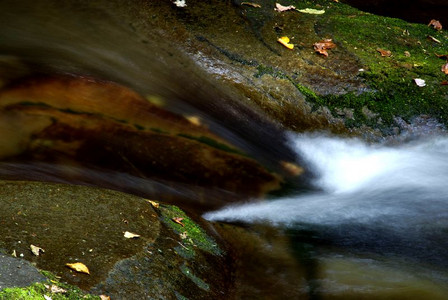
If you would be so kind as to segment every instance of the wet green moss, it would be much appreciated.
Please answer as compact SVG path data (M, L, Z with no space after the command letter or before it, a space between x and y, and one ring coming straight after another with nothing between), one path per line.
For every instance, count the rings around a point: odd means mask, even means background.
M448 53L448 36L444 31L439 32L423 24L412 24L399 19L384 17L362 12L342 4L332 4L331 9L327 9L327 19L322 21L323 35L331 36L338 45L357 56L363 69L359 74L371 90L360 95L350 93L340 96L331 95L320 98L321 103L329 108L334 113L339 108L354 108L354 118L345 122L350 126L358 126L364 124L378 127L389 125L393 122L394 117L400 117L406 120L420 114L427 114L437 118L443 123L447 124L448 116L448 104L446 97L447 87L440 84L448 77L441 71L441 67L445 62L434 55ZM375 118L368 118L362 114L362 107L366 107L371 111L379 115ZM392 57L382 57L377 48L392 51ZM426 86L421 88L415 84L414 78L420 78L426 80ZM440 44L427 37L432 36L441 42Z
M211 254L220 256L224 253L213 238L208 235L205 231L182 211L182 210L175 206L161 205L159 211L163 222L176 232L177 234L182 235L182 251L180 248L176 248L176 252L184 258L192 258L196 248L202 250ZM173 218L183 218L181 222L183 226L173 221Z
M0 291L0 300L40 300L44 299L44 295L49 297L54 300L74 300L81 299L94 300L98 300L101 298L99 296L88 294L84 292L78 288L70 285L59 282L53 274L49 272L42 271L42 273L49 278L47 282L43 283L36 283L27 287L6 288ZM55 286L66 291L55 293L51 291L51 286Z

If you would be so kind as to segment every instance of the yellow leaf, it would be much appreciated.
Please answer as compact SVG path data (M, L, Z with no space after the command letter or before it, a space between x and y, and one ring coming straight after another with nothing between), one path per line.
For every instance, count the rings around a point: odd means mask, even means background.
M76 263L67 263L66 266L76 271L81 273L85 273L90 275L89 268L88 270L87 266L82 263L78 262Z
M317 15L324 14L325 12L325 10L320 10L308 8L304 9L298 9L298 11L304 13L309 14L313 14Z
M294 47L294 45L289 43L290 41L291 40L287 37L286 36L279 38L277 41L287 48L289 49L293 49Z
M134 238L139 238L140 236L140 235L126 231L125 233L124 231L124 237L129 239Z
M151 204L154 208L159 208L159 203L156 202L151 200L146 200L147 202Z
M103 300L109 300L112 299L108 296L104 295L100 295L100 299Z
M245 5L254 7L255 8L261 8L261 5L259 4L254 3L250 2L242 2L241 5Z
M41 251L42 253L46 251L45 250L37 246L31 244L30 247L32 252L35 256L39 256L40 254Z

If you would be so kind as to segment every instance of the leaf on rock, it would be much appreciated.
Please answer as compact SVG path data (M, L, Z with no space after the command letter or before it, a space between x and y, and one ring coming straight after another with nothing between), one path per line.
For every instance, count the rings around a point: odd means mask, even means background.
M443 59L448 60L448 54L444 54L440 55L436 53L434 54L439 58Z
M41 251L43 254L45 251L45 250L37 246L31 244L30 247L30 248L32 252L35 256L39 256Z
M124 237L128 239L139 238L140 236L140 235L127 231L125 232L124 233Z
M252 7L257 8L261 8L261 5L259 4L254 3L250 2L242 2L241 5L251 6Z
M444 64L441 68L441 71L446 74L448 75L448 63Z
M442 26L440 22L438 20L432 19L428 25L429 26L431 26L438 31L442 30Z
M160 204L159 206L159 203L156 202L151 200L146 200L147 202L151 204L154 208L159 208Z
M288 37L284 36L279 38L278 39L277 41L287 48L292 50L294 47L294 45L289 43L290 41L290 39Z
M81 273L90 274L88 267L82 263L78 262L76 263L67 263L66 266L73 270L74 270Z
M302 13L311 14L320 15L325 13L325 10L319 10L310 8L307 8L303 9L298 9L298 11Z
M186 1L187 0L177 0L173 2L177 7L185 7L187 6Z
M426 86L425 80L419 78L415 78L414 81L415 82L417 86L422 87Z
M324 40L317 42L313 44L314 49L316 52L325 56L328 57L328 52L325 50L331 49L336 47L336 43L335 45L332 41L332 39L324 39Z
M56 285L50 285L52 286L48 287L50 289L51 293L67 293L67 290L64 289Z
M392 52L390 50L386 50L379 48L377 48L376 51L378 51L381 55L383 57L388 57L392 56Z
M182 219L183 220L185 219L181 217L176 217L172 218L172 221L176 223L181 225L182 227L186 226L182 223Z
M286 6L284 6L278 3L275 3L276 7L277 8L273 9L279 12L282 12L290 10L295 10L296 8L296 7L292 5Z
M432 36L428 35L427 38L430 40L439 44L441 43L441 41L437 39Z
M290 175L295 177L301 175L304 171L304 169L296 164L291 162L284 161L280 161L280 164L285 171Z

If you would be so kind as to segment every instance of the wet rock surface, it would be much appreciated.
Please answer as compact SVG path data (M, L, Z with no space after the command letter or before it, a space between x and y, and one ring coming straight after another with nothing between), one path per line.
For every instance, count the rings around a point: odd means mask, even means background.
M2 181L1 186L1 237L0 246L8 253L15 251L17 255L29 261L38 268L52 272L66 282L73 284L97 294L107 294L114 299L145 298L158 298L171 299L181 295L190 298L199 299L222 298L231 290L230 274L225 265L225 254L216 241L179 209L161 204L151 204L140 198L117 192L86 187L41 183ZM5 268L10 264L1 264L10 279L2 284L2 288L12 285L19 286L32 283L25 279L43 280L42 276L36 275L35 269L23 263L17 267L15 263L12 271ZM66 267L66 263L81 262L89 268L90 275L76 272ZM35 245L45 250L38 256L34 255L30 249L30 245ZM183 226L170 220L173 215L185 217ZM139 234L139 238L128 239L123 236L126 231ZM7 262L14 258L1 258ZM22 272L26 273L25 277L21 277Z

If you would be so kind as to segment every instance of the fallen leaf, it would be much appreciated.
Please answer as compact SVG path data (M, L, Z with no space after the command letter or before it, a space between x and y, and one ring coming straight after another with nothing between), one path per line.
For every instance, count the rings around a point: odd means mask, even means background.
M14 257L17 257L16 249L15 251L14 249L11 255Z
M414 81L415 82L417 86L422 87L426 86L425 80L417 78L415 78Z
M192 124L197 126L201 126L202 124L200 117L198 116L192 115L194 116L186 116L185 118Z
M109 300L112 299L108 296L104 295L100 295L100 299L103 300Z
M409 51L404 51L404 55L407 57L410 57L411 55Z
M432 19L428 25L428 26L432 26L435 29L439 31L442 29L442 25L441 24L438 20Z
M124 231L124 237L130 239L135 238L139 238L140 236L140 235L126 231L125 233Z
M310 8L307 8L303 9L298 9L298 11L302 13L311 14L320 15L325 13L325 10L319 10Z
M241 5L251 6L252 7L257 8L261 8L261 5L259 4L254 3L250 2L242 2Z
M279 12L282 12L290 10L295 10L296 8L296 7L292 5L286 6L284 6L278 3L276 3L276 7L277 8L273 9Z
M185 219L181 217L175 217L171 219L173 220L171 221L175 221L174 222L179 224L183 227L186 226L182 223L182 219L183 220Z
M159 208L160 204L159 206L159 203L156 202L151 200L145 200L148 202L155 208Z
M434 54L439 58L443 59L448 60L448 54L444 54L440 55L436 53Z
M448 75L448 63L447 63L441 67L441 71L446 74Z
M177 7L185 7L187 6L186 1L187 0L177 0L173 2Z
M448 85L448 81L446 80L445 80L441 82L441 85L445 85L444 86Z
M293 49L294 47L294 45L289 43L290 41L291 40L287 37L286 36L282 37L279 37L277 41L287 48L289 49Z
M47 287L50 289L51 293L65 293L68 291L56 285L51 285L51 287Z
M87 266L82 263L78 262L76 263L67 263L66 266L73 270L74 270L81 273L85 273L90 275L89 268L88 270Z
M383 57L389 57L393 54L392 53L390 50L386 50L378 48L375 50L378 51L381 55Z
M428 35L427 38L435 42L440 44L441 42L441 41L437 39L432 36Z
M336 47L336 43L335 45L332 41L332 39L324 39L323 41L317 42L313 44L314 50L320 54L324 55L324 56L328 57L328 52L325 50L331 49Z
M280 164L287 173L292 176L297 176L301 175L304 171L304 169L296 164L291 162L281 161Z
M30 247L30 248L32 252L35 256L39 256L41 251L43 254L45 251L45 250L37 246L31 244Z

